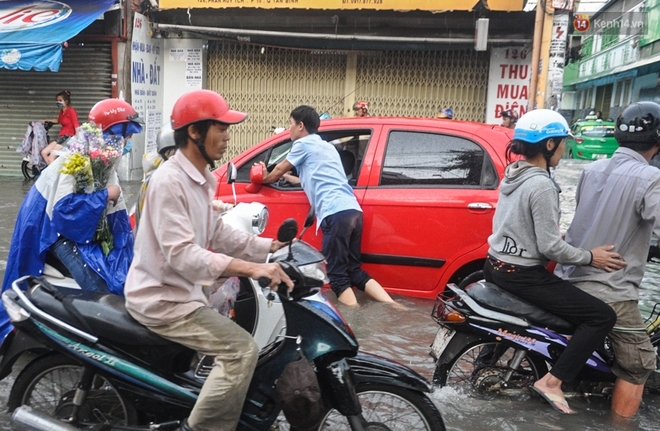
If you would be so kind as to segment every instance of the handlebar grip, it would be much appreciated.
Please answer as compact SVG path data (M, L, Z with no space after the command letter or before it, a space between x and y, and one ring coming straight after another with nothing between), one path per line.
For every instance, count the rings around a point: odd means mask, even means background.
M270 278L263 276L258 278L258 282L259 286L264 288L269 286L271 283L271 282Z

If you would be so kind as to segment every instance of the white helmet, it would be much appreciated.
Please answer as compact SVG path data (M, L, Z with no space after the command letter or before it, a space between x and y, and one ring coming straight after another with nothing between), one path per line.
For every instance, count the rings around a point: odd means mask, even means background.
M174 131L173 130L170 122L169 121L163 124L157 136L157 152L165 159L165 153L175 147Z
M514 131L514 140L519 140L534 144L541 142L548 138L562 138L571 137L570 129L566 120L562 115L555 111L547 109L538 109L528 112L521 116L517 122Z

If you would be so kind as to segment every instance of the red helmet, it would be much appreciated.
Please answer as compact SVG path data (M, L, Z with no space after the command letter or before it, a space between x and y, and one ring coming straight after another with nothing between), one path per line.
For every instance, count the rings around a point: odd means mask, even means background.
M209 90L195 90L182 95L175 103L171 117L172 129L177 130L199 121L211 120L227 124L236 124L242 122L247 118L247 114L242 112L230 110L229 106L224 98L216 92Z
M353 106L353 110L363 109L366 112L368 112L369 108L369 106L367 102L363 101L357 101Z
M88 121L93 122L100 126L103 131L116 124L123 123L131 121L140 124L144 124L135 110L130 104L123 100L114 98L110 98L101 101L95 104L90 111L88 117Z

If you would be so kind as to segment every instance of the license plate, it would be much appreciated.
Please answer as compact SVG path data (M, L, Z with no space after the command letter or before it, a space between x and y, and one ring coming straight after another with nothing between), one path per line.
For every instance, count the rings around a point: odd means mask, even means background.
M441 324L439 329L431 346L432 353L436 359L440 357L451 340L456 332L452 329Z
M607 157L607 155L605 154L597 154L596 157L598 159L606 159Z

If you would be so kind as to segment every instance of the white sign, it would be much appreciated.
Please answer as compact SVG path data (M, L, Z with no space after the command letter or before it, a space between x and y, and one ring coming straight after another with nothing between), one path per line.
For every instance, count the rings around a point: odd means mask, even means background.
M144 132L133 137L134 149L137 154L156 147L156 135L162 123L163 87L162 79L163 63L163 44L162 39L152 39L148 33L148 23L146 17L140 14L136 13L134 18L133 37L131 45L131 79L132 105L146 123ZM133 165L141 164L141 159Z
M186 54L185 49L181 48L171 48L169 51L169 60L172 61L177 61L177 62L186 60Z
M512 47L492 48L490 66L487 96L487 102L486 123L495 124L500 124L502 120L501 115L502 111L512 109L519 117L528 111L529 86L531 77L531 49L527 47Z
M186 86L188 87L200 89L202 88L202 50L199 48L186 48Z

